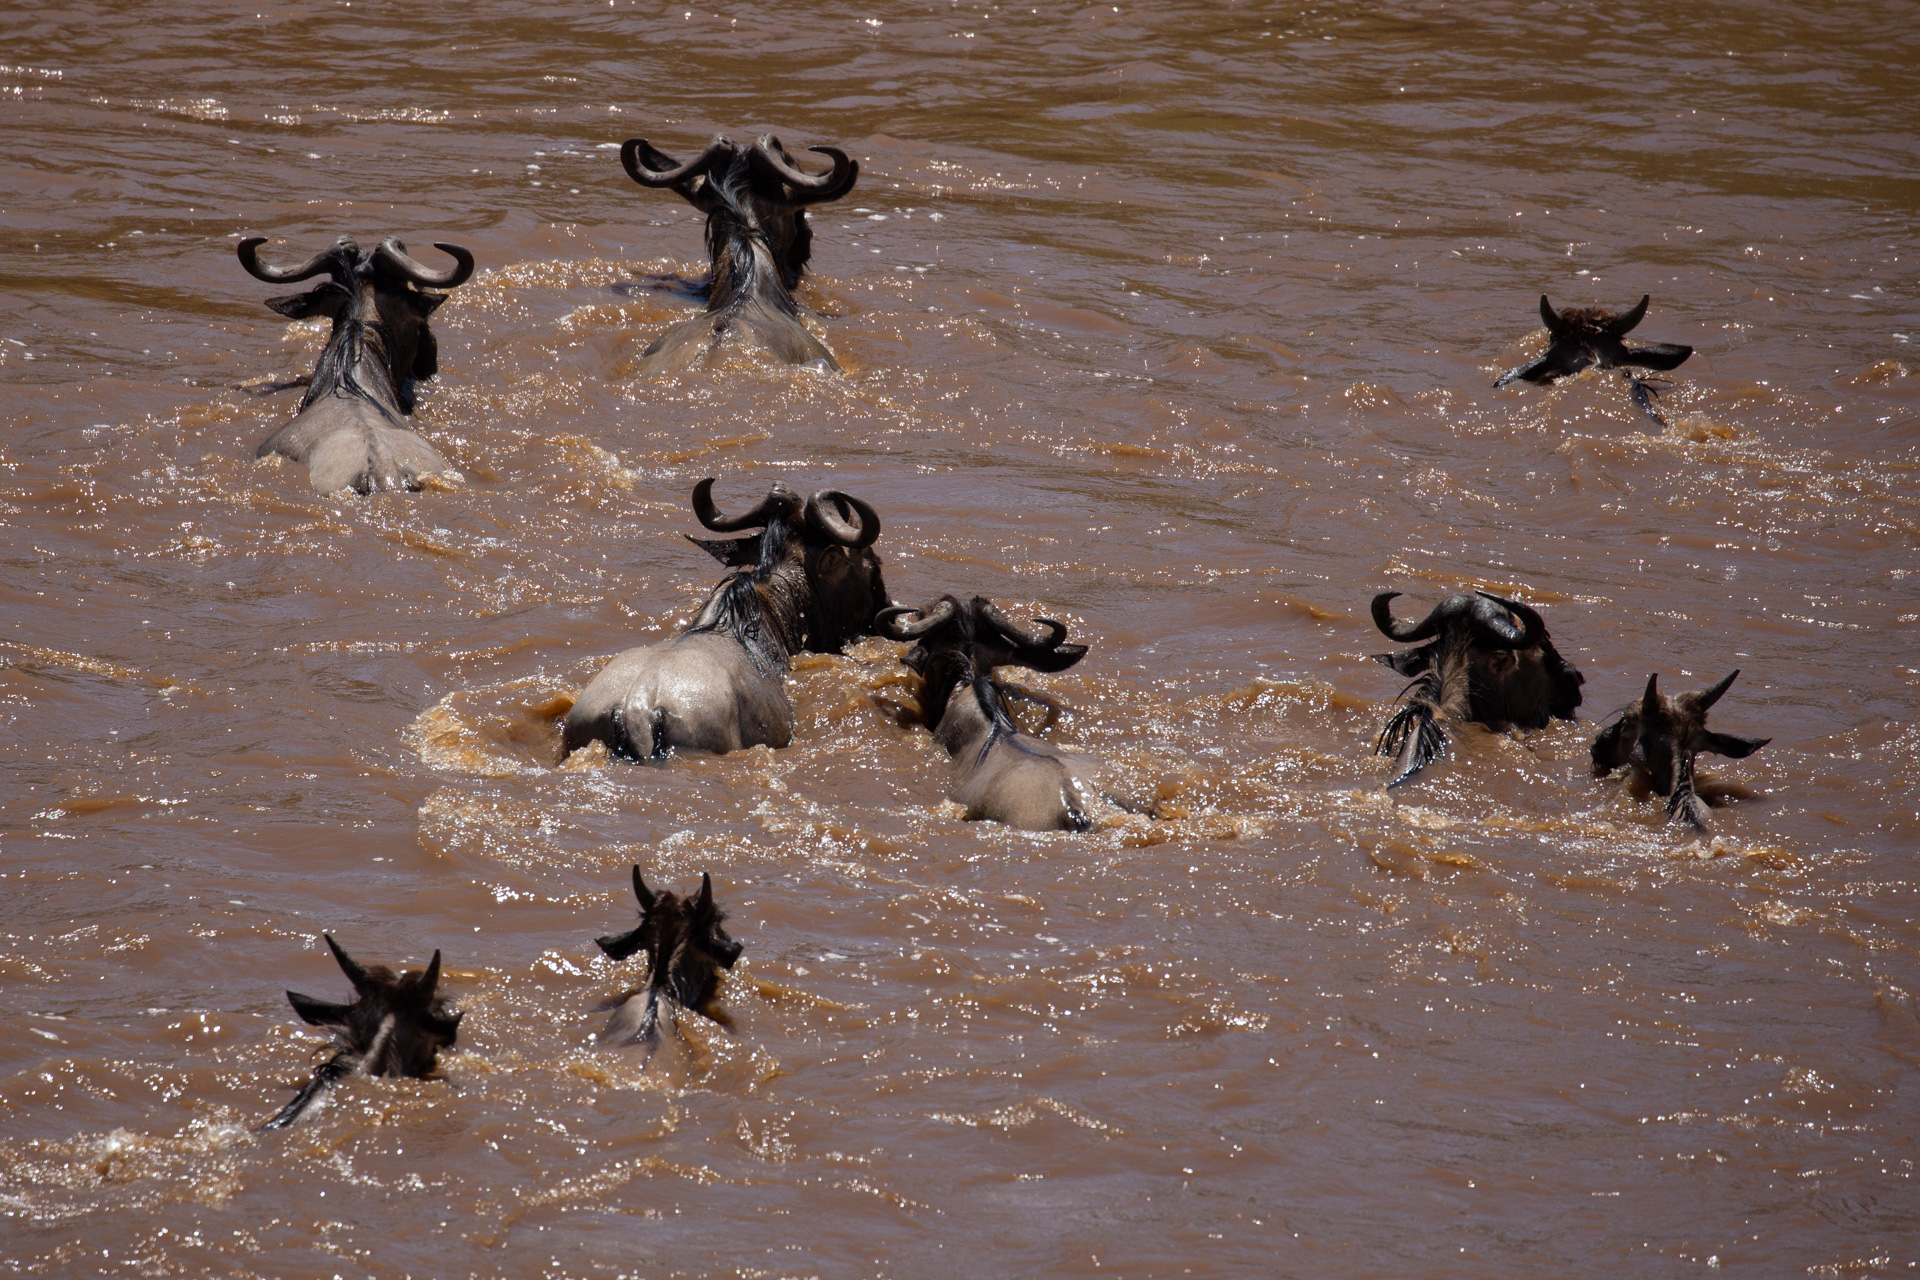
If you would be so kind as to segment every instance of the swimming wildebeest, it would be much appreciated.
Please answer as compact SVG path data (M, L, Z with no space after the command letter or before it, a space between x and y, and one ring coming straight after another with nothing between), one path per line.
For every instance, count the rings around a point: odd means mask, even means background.
M256 456L278 453L309 467L310 484L319 493L351 488L359 492L420 488L425 475L454 474L452 466L405 421L414 409L414 384L437 373L437 346L427 319L447 296L419 286L448 289L467 281L475 267L472 253L454 244L435 244L457 264L438 273L411 259L401 241L389 237L373 250L362 252L350 237L343 237L296 268L272 268L256 257L264 237L244 238L237 246L239 261L252 276L269 283L289 283L326 273L330 280L303 293L267 299L267 306L292 320L326 316L333 326L296 417L261 443Z
M1603 777L1624 766L1629 768L1636 793L1666 795L1668 820L1682 817L1699 832L1707 831L1707 806L1741 793L1734 788L1696 786L1695 756L1703 751L1737 759L1747 757L1771 741L1717 733L1706 728L1707 711L1723 696L1740 672L1736 670L1708 689L1666 697L1657 690L1657 672L1650 676L1642 698L1598 734L1590 749L1594 775Z
M1055 619L1037 618L1040 630L1028 632L1016 626L983 596L964 601L949 595L926 607L886 607L875 619L876 629L890 640L916 642L901 661L922 677L922 720L957 765L951 798L965 808L967 820L988 819L1027 829L1089 830L1102 803L1117 803L1098 785L1099 760L1067 752L1020 731L1002 703L1002 689L991 676L997 666L1020 666L1051 673L1067 669L1084 657L1086 646L1063 644L1068 629Z
M831 159L832 170L819 176L799 170L776 136L763 136L745 148L718 134L696 158L681 164L640 138L629 139L622 147L622 162L628 174L643 187L673 189L707 217L706 240L712 266L704 283L705 314L673 325L643 351L638 372L649 375L683 369L733 337L764 350L781 363L839 368L831 352L800 323L793 293L811 256L812 234L806 215L807 206L839 199L851 190L859 174L858 164L836 147L818 146L809 149Z
M657 1044L661 999L665 996L671 1018L673 1007L690 1008L730 1029L733 1021L714 1002L723 970L730 970L744 949L721 927L726 915L715 903L709 874L703 874L698 896L684 899L670 890L650 891L637 865L632 870L633 888L641 909L641 924L627 933L596 938L599 948L617 962L644 950L648 964L647 986L623 993L598 1040L601 1045Z
M1540 313L1551 338L1547 352L1528 364L1511 369L1496 379L1495 389L1517 380L1546 384L1590 367L1627 371L1634 402L1652 419L1665 425L1652 402L1654 387L1629 371L1632 366L1666 372L1680 365L1693 353L1691 346L1665 343L1627 345L1622 339L1643 319L1651 298L1646 295L1627 313L1620 315L1598 308L1568 308L1556 313L1545 295L1540 296Z
M714 531L735 531L760 525L761 532L740 539L694 541L734 571L717 584L688 626L668 640L615 656L587 686L564 720L564 748L569 753L598 739L615 754L634 759L656 759L675 749L723 754L762 743L781 748L791 741L794 712L783 682L792 656L800 651L837 652L852 638L871 633L873 613L888 603L879 557L870 549L881 530L879 517L867 503L834 490L819 491L805 499L779 482L754 509L739 517L721 517L712 504L710 477L694 487L691 505L703 525Z
M1557 654L1540 615L1529 606L1484 592L1448 595L1418 624L1394 620L1390 603L1400 593L1387 591L1374 596L1371 613L1381 633L1398 642L1431 641L1421 647L1375 657L1413 681L1402 694L1403 704L1389 720L1376 741L1376 752L1396 759L1389 787L1400 785L1429 763L1447 746L1440 720L1475 721L1496 732L1546 727L1550 717L1572 720L1581 701L1582 675Z
M261 1128L272 1129L292 1125L315 1107L334 1082L352 1075L425 1077L435 1069L438 1051L453 1045L462 1014L448 1009L437 989L442 959L437 949L425 972L396 975L384 966L364 967L352 959L329 934L322 936L354 988L355 1000L347 1005L327 1002L289 990L286 994L296 1013L308 1024L330 1028L338 1047L298 1095Z

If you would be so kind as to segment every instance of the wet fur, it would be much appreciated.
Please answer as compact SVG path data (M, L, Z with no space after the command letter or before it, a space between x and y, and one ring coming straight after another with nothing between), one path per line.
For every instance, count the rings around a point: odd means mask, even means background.
M1718 733L1707 728L1707 712L1739 674L1738 669L1713 688L1670 696L1658 693L1656 676L1652 676L1641 699L1624 710L1594 738L1590 753L1594 775L1603 777L1625 768L1636 799L1656 795L1665 796L1668 821L1682 820L1700 834L1709 831L1708 810L1734 799L1750 798L1750 792L1733 784L1714 783L1696 776L1696 757L1705 752L1738 759L1751 755L1771 741Z
M1644 298L1626 313L1618 314L1599 308L1564 308L1556 313L1544 295L1540 301L1541 317L1550 334L1550 346L1538 359L1503 373L1493 385L1498 388L1516 380L1546 384L1592 367L1611 369L1633 366L1667 372L1682 363L1692 354L1692 347L1678 344L1627 344L1621 339L1638 324L1650 299ZM1641 379L1631 378L1635 402L1656 421L1663 421L1651 405L1650 390Z
M614 1012L598 1037L601 1046L658 1045L662 1007L670 1020L675 1008L689 1008L731 1030L732 1020L714 1003L723 973L732 968L743 948L722 928L726 915L713 900L710 877L703 874L700 893L683 899L669 890L650 891L636 866L632 878L641 910L641 924L624 934L596 938L600 950L618 962L644 951L648 966L647 985L624 993L614 1004Z

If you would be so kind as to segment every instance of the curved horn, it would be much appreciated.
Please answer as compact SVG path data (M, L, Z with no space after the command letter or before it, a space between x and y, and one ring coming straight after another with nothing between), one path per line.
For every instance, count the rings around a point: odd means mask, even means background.
M636 897L643 910L652 910L658 896L644 884L640 868L635 864L632 868L632 881Z
M700 892L694 903L694 911L698 914L713 911L713 894L709 872L703 872Z
M1607 325L1607 332L1612 336L1618 338L1633 330L1644 317L1650 302L1650 295L1644 295L1637 305L1628 312L1618 317Z
M762 501L746 514L736 517L722 517L713 504L711 492L715 479L706 477L696 485L692 493L691 504L695 515L706 528L716 531L729 532L751 527L763 527L767 522L767 517L779 506L781 496L779 486L771 489Z
M1698 707L1703 712L1711 707L1723 696L1740 673L1740 669L1736 669L1716 684L1698 694Z
M838 490L822 490L812 494L806 502L805 513L809 525L841 545L856 549L868 548L878 537L881 530L880 518L870 505ZM836 508L839 503L845 503L861 519L858 529L843 519Z
M363 990L367 977L366 969L351 958L329 934L322 934L341 969L349 979L357 992Z
M893 605L879 611L874 618L874 627L882 636L897 641L917 640L950 621L956 612L956 606L951 599L943 599L929 608L924 609L908 606ZM897 623L896 619L913 614L920 614L920 621L913 623Z
M1551 306L1547 295L1543 294L1540 298L1540 314L1543 322L1551 335L1559 337L1565 328L1565 323Z
M431 996L437 987L441 970L441 951L437 948L430 963L421 980L420 989L424 995Z
M732 147L732 142L725 135L716 134L698 156L682 164L654 148L643 138L630 138L621 147L621 158L624 169L636 183L649 188L668 188L701 172L716 153ZM671 167L664 169L650 167L653 160L663 161Z
M826 146L814 146L808 150L827 156L833 163L832 171L823 175L811 175L797 169L786 155L777 138L764 134L754 142L752 159L793 188L800 203L811 203L836 199L850 190L858 176L858 165L840 149Z
M473 254L461 246L435 241L435 248L455 259L455 266L443 271L434 271L419 263L407 253L402 242L395 237L388 237L376 248L376 259L397 273L420 285L441 288L457 287L471 277L475 263Z
M1402 593L1389 591L1377 594L1373 599L1371 607L1372 616L1379 630L1389 638L1404 643L1427 639L1438 633L1437 616L1439 612L1438 604L1424 620L1417 624L1396 621L1391 614L1390 601Z
M1660 711L1661 700L1657 687L1657 672L1650 674L1641 702L1641 713L1644 718L1651 718L1657 716Z
M268 266L260 262L257 255L259 247L267 242L265 237L249 237L240 241L236 247L237 256L244 269L257 279L270 283L287 283L303 280L330 269L334 258L342 249L357 253L357 247L350 237L342 236L333 247L315 254L302 265L291 268L279 268Z
M1042 625L1043 631L1037 635L1020 629L990 602L982 602L979 608L980 615L1006 638L1030 647L1056 649L1068 634L1065 625L1054 619L1036 617L1034 621Z
M1522 648L1537 646L1546 636L1546 628L1539 614L1528 605L1479 590L1476 594L1503 607L1520 619L1523 625L1517 628L1505 619L1489 617L1476 609L1474 616L1477 626L1501 644Z

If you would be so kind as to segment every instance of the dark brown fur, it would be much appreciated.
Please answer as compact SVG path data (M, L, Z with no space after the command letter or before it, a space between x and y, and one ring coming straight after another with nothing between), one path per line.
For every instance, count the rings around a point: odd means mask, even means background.
M1621 339L1643 319L1650 300L1646 295L1627 313L1618 314L1596 307L1562 309L1556 313L1545 295L1540 298L1540 313L1551 339L1548 350L1534 361L1507 371L1496 380L1496 389L1516 380L1546 384L1594 366L1603 369L1640 367L1663 372L1675 368L1691 355L1692 347L1678 344L1627 344ZM1652 403L1653 387L1643 379L1629 372L1636 404L1655 421L1663 422Z
M1707 832L1707 806L1722 802L1728 791L1703 787L1695 775L1695 756L1704 752L1735 758L1747 757L1771 741L1718 733L1706 728L1707 713L1740 673L1736 670L1712 687L1668 697L1657 690L1657 673L1650 675L1643 697L1598 734L1590 748L1594 775L1603 777L1622 767L1629 769L1636 791L1666 796L1668 820L1685 819L1697 832Z
M703 873L699 894L685 899L668 890L653 891L645 885L638 865L632 871L634 892L641 908L641 924L625 934L604 936L595 940L602 951L618 962L644 951L648 963L647 986L630 989L615 1002L615 1010L599 1037L601 1045L654 1044L659 1040L659 1011L663 998L669 1008L687 1007L731 1029L731 1019L714 1003L723 972L732 968L743 948L721 926L727 915L714 902L710 877Z
M269 1130L293 1124L310 1111L333 1083L350 1075L426 1077L435 1070L439 1050L453 1046L462 1014L449 1009L437 990L442 958L437 949L426 971L395 974L384 966L360 966L328 935L322 936L354 988L355 1000L341 1005L290 991L286 993L291 1006L306 1023L331 1029L337 1048L298 1095L262 1127Z

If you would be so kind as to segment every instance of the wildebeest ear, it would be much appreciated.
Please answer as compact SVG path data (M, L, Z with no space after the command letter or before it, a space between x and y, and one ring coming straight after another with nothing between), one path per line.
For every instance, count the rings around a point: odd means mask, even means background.
M596 939L596 943L604 953L616 961L625 960L640 950L643 945L643 936L646 926L643 925L625 934L603 936Z
M723 968L730 970L743 952L743 944L722 934L721 937L725 939L724 945L718 946L716 950L716 955Z
M1754 739L1708 731L1702 735L1697 749L1731 758L1745 758L1769 743L1771 739Z
M1428 669L1434 645L1425 645L1418 648L1390 653L1372 655L1374 660L1390 667L1402 675L1410 678L1422 674Z
M319 316L334 317L349 299L346 291L333 282L326 282L307 292L266 299L266 305L277 313L290 319L302 320Z
M1637 717L1629 713L1606 727L1595 737L1590 749L1593 772L1596 777L1603 777L1629 761L1637 733L1628 732L1630 722L1637 731Z
M687 540L706 551L724 566L731 568L755 567L759 564L762 534L757 533L745 538L706 540L687 535Z
M1618 361L1623 364L1642 367L1657 371L1667 371L1675 368L1689 358L1694 349L1687 345L1659 343L1623 347L1625 354Z
M442 293L425 290L414 290L411 295L418 311L424 317L429 316L441 305L446 301L449 295Z
M346 1025L352 1006L319 1000L288 989L286 995L295 1012L307 1023L313 1025Z

